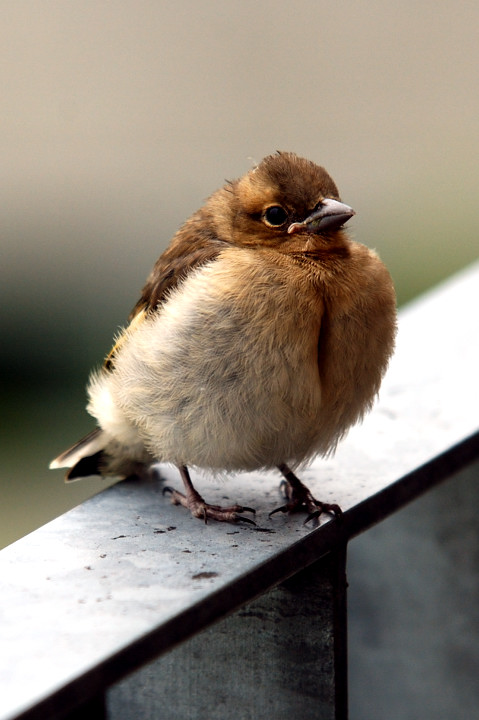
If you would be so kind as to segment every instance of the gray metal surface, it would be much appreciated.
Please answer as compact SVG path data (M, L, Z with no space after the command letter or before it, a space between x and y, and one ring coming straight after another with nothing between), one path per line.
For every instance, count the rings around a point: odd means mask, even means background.
M161 482L126 482L117 485L3 550L0 555L1 599L0 622L0 718L46 717L46 708L65 706L79 697L92 697L112 682L311 563L321 555L386 516L431 485L472 460L479 452L477 401L479 397L479 334L478 330L479 270L478 264L401 313L397 349L378 402L370 416L349 434L333 459L319 460L300 476L320 499L339 503L346 512L342 525L324 519L320 528L303 527L301 517L267 516L278 503L277 474L253 473L219 481L196 477L198 488L210 502L237 502L256 507L258 527L199 522L161 496ZM180 486L175 470L161 468L169 484Z
M348 574L349 588L348 619L350 720L412 720L476 720L479 716L479 525L477 519L479 500L479 460L407 507L349 543L348 548Z
M236 612L207 629L112 687L107 696L108 717L112 720L198 720L254 720L265 718L284 720L299 717L303 720L347 720L346 630L345 603L346 580L345 571L345 551L341 549L316 562L290 579L247 604Z

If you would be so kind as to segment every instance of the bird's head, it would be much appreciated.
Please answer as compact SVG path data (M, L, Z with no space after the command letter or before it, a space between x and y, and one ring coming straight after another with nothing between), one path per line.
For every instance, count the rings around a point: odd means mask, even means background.
M292 153L279 152L267 157L242 178L225 186L223 198L227 200L232 231L235 244L247 246L263 246L276 247L283 252L322 247L343 236L337 231L355 214L352 208L340 201L337 187L327 172L321 167Z

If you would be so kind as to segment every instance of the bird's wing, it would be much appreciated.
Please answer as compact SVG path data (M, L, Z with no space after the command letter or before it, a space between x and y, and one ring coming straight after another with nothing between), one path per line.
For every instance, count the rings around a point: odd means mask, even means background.
M224 247L226 243L206 228L190 221L177 234L170 245L157 261L145 284L140 298L129 315L129 327L119 335L112 349L106 358L104 364L105 369L112 370L114 366L114 359L128 334L146 319L149 314L158 308L168 294L195 269L202 265L215 259Z
M216 258L226 243L216 239L212 239L208 242L195 243L185 242L174 243L162 254L156 263L144 287L140 298L129 315L130 322L141 312L149 312L156 309L163 301L168 293L173 289L194 269Z

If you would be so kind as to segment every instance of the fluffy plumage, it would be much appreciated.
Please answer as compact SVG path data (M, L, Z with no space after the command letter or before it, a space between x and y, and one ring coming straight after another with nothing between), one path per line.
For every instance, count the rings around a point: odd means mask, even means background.
M389 273L373 251L349 239L341 226L355 213L340 201L337 187L324 169L289 152L269 156L245 176L222 187L182 226L156 264L131 315L129 327L121 334L101 370L90 378L88 411L97 421L99 428L56 459L51 467L71 467L66 479L93 473L123 477L143 472L154 460L178 465L185 485L185 495L171 490L173 502L187 505L195 516L235 521L244 507L219 508L207 505L192 486L187 469L188 465L219 472L278 467L288 482L288 500L282 510L305 508L311 513L340 510L315 500L291 471L318 454L332 453L343 434L371 408L393 348L395 332L395 296Z

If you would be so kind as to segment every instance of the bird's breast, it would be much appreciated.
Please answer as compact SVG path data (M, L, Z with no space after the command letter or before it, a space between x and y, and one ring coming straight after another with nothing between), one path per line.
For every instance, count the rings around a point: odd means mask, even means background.
M320 413L321 393L318 365L318 342L322 311L321 298L289 259L269 251L228 248L213 261L191 273L172 293L159 310L128 336L116 360L110 388L113 399L138 427L154 456L167 461L223 470L246 469L275 465L288 460L301 459L310 453Z

